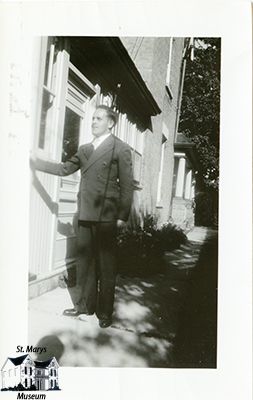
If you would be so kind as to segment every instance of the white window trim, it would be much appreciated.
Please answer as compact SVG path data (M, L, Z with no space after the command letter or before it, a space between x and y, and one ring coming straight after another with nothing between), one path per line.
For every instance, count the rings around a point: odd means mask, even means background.
M40 77L39 81L42 83L41 88L42 86L38 107L38 116L36 132L36 139L35 146L34 150L37 156L41 158L47 158L51 156L51 151L48 134L47 130L45 131L44 144L43 148L39 147L40 133L40 129L42 106L44 93L47 92L50 96L50 102L52 102L51 116L52 120L50 126L54 124L55 113L56 107L57 82L54 75L54 69L57 69L59 62L57 56L57 60L54 65L55 44L50 44L50 51L48 68L46 80L46 84L44 84L46 59L46 54L49 37L43 37L41 40L41 66Z
M166 83L166 87L169 95L172 99L173 97L173 95L171 87L171 71L172 59L173 41L173 37L170 38L169 53L169 59L167 67Z
M167 141L165 137L165 136L162 137L166 140L163 140L161 148L161 153L160 166L158 178L157 194L156 207L163 207L162 202L162 187L163 179L164 161L164 157L165 149Z

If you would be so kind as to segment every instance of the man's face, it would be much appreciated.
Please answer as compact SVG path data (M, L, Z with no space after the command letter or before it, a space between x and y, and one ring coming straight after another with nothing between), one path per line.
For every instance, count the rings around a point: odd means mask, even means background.
M113 125L112 119L108 118L106 110L98 108L93 115L92 122L92 134L97 137L110 132L110 129Z

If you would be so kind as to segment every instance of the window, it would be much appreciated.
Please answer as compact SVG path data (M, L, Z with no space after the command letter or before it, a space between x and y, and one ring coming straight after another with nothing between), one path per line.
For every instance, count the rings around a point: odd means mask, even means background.
M172 99L173 96L171 86L171 75L172 57L173 41L173 37L170 38L169 51L169 60L167 66L166 83L166 89L171 99Z
M30 388L32 385L32 379L30 377Z
M56 59L56 54L54 40L52 37L47 39L43 38L42 41L42 48L45 53L45 57L43 86L40 123L38 143L38 147L41 149L45 149L46 143L46 133L52 119L52 111L55 97L54 88L54 67Z
M30 366L30 375L32 375L32 368Z
M175 197L176 195L176 191L177 179L179 163L179 157L174 157L174 167L173 178L172 193L172 197Z
M73 111L70 108L66 107L65 117L64 130L63 144L62 153L62 161L64 162L67 160L76 153L78 148L79 142L79 136L81 120L81 117Z
M27 378L25 378L25 387L27 387Z
M164 156L166 144L167 141L165 136L163 134L162 139L161 155L160 162L160 166L158 180L157 197L157 206L161 206L162 194L162 180L163 174Z
M25 374L27 374L27 367L25 365Z

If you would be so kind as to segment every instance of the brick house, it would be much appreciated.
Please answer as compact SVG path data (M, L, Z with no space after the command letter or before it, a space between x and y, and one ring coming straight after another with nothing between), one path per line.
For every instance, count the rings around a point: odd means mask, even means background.
M132 223L141 223L145 215L151 214L157 217L160 225L176 216L172 199L173 183L177 178L174 172L174 148L178 125L186 58L189 47L189 41L183 38L115 37L44 37L35 39L33 46L32 102L32 125L30 146L33 153L47 160L64 161L77 151L79 144L91 142L91 120L95 107L99 104L115 105L119 115L119 121L113 133L131 146L133 160L135 185L134 200L130 219ZM80 178L78 172L68 177L58 177L37 171L31 174L30 213L30 297L35 296L57 285L59 274L75 263L75 243L76 197ZM177 220L180 225L186 221Z
M142 177L143 187L140 202L144 214L152 214L158 217L160 224L167 222L172 217L172 194L174 162L175 157L174 152L174 148L179 120L180 109L184 75L185 61L185 57L189 42L183 38L168 38L164 37L152 38L138 38L128 37L126 38L121 38L129 53L154 97L161 110L160 114L152 118L152 131L146 129L144 139L144 150L142 170ZM183 221L176 220L180 226Z

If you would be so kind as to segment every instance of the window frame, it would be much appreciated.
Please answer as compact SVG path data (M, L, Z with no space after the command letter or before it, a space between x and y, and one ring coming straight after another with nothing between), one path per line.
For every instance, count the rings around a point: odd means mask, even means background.
M162 136L161 151L160 162L158 178L157 190L156 207L158 208L162 208L163 206L162 190L163 182L164 163L166 146L168 142L168 141L165 135L163 133Z
M165 85L167 93L171 99L173 98L173 94L171 84L171 70L172 62L173 46L174 38L172 37L170 37L169 54L169 60L167 66L166 79L166 83Z
M56 47L54 43L54 37L41 37L41 66L39 75L39 82L38 82L40 89L38 107L37 115L38 115L36 127L35 148L36 153L40 156L47 155L50 151L50 144L48 140L47 133L47 127L46 126L42 139L41 123L42 119L43 107L43 100L47 94L49 97L48 102L52 103L52 104L49 116L52 119L49 123L50 127L54 123L55 111L56 90L57 86L57 77L55 72L58 68L59 61L57 55L56 51ZM47 64L47 59L48 45L49 46L49 50L48 67ZM43 144L44 145L40 146L40 141L42 140Z

